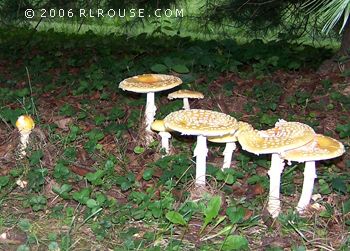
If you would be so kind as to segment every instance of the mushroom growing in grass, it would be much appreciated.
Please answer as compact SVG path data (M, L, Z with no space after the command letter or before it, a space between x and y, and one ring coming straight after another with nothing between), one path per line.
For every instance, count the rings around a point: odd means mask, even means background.
M151 128L152 130L157 131L159 135L161 138L161 145L165 150L166 154L169 154L170 149L169 144L169 140L171 137L171 135L165 127L164 122L163 120L156 120L152 123Z
M28 115L22 115L17 119L16 124L16 126L19 131L20 135L19 157L21 160L25 155L26 157L26 151L25 151L27 147L29 139L29 137L35 125L35 124L32 118Z
M173 99L182 98L183 100L183 109L185 110L189 110L190 108L189 102L189 98L196 99L203 99L204 97L204 96L201 92L189 90L179 90L168 94L168 99L172 100Z
M324 160L339 157L345 152L344 147L342 143L332 138L319 134L317 134L313 140L307 144L301 147L291 150L287 151L282 154L282 157L286 160L290 161L305 162L304 177L302 192L298 204L296 208L299 213L303 213L308 205L310 201L313 192L314 182L315 178L317 177L316 172L315 161Z
M222 168L222 170L230 167L233 153L236 148L236 143L234 143L238 140L237 137L238 133L248 130L253 130L253 127L249 124L248 123L239 121L238 124L238 128L234 135L226 135L219 137L208 137L208 141L216 143L227 143L223 152L224 156L224 160Z
M146 138L146 143L147 145L153 141L151 125L154 120L155 112L156 114L155 97L155 92L166 90L176 87L182 83L181 79L175 76L160 74L144 74L125 79L121 82L118 87L124 90L139 93L147 93L146 102L145 114Z
M164 118L165 127L174 131L178 131L183 135L193 135L197 136L197 144L193 154L196 158L196 175L195 184L199 186L205 186L206 178L206 158L208 150L206 140L208 136L222 136L228 134L234 134L238 127L238 123L236 119L226 114L214 111L197 109L193 109L189 110L182 110L170 113L170 114Z
M315 133L313 129L307 125L297 122L287 122L283 120L279 120L275 125L275 127L267 130L261 131L256 130L250 131L245 131L237 135L239 142L244 150L248 151L255 154L272 154L271 161L271 166L268 172L270 179L270 183L268 205L267 209L274 219L279 215L281 209L280 204L280 186L281 176L284 166L284 161L281 157L280 154L286 151L300 147L308 143L314 139Z

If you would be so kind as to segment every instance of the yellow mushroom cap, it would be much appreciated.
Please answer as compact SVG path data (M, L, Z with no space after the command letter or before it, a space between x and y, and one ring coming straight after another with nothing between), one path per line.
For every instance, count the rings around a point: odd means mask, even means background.
M144 74L128 78L119 83L119 88L125 90L140 93L156 92L158 91L167 90L177 86L181 84L182 80L179 78L175 76L162 74Z
M204 97L204 96L201 92L189 90L182 89L184 90L179 90L168 94L168 99L184 98L190 98L203 99Z
M282 154L282 158L283 158L289 161L296 161L300 162L311 161L324 160L334 158L340 156L345 152L344 145L340 142L330 137L325 136L320 134L316 134L316 135L312 141L301 147L291 150L287 151Z
M257 154L281 153L285 151L300 147L306 144L314 139L315 133L313 129L309 126L305 124L297 122L288 122L281 120L276 123L275 127L267 130L261 131L256 130L248 131L243 131L237 135L239 142L244 150Z
M227 134L232 134L236 131L238 127L238 123L236 119L226 114L214 111L198 109L193 109L189 110L182 110L173 112L168 115L164 118L165 127L170 129L176 131L180 132L185 135L191 135L214 136L221 136Z
M22 115L17 119L16 124L16 126L20 132L29 132L34 128L35 124L33 119L28 115Z
M153 121L151 125L151 129L158 132L163 132L167 131L164 124L164 120L156 120L154 121Z

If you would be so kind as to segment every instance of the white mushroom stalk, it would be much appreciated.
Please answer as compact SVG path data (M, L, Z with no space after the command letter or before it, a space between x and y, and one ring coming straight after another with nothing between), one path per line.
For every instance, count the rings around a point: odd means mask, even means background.
M190 109L189 100L188 98L183 98L183 109L185 110L189 110Z
M170 150L169 139L171 138L171 134L168 132L159 132L159 134L161 137L161 147L165 149L166 154L169 154Z
M235 151L236 147L236 143L234 142L227 142L225 148L223 152L224 156L224 160L223 164L222 169L223 170L227 168L230 168L232 159L233 152Z
M152 130L151 129L151 125L154 120L155 115L157 110L155 104L155 94L154 92L151 92L147 93L145 115L146 135L146 141L147 145L151 143L153 140L152 134L153 134Z
M281 175L283 171L284 167L284 162L277 153L273 153L271 159L271 165L270 169L268 173L270 179L269 196L267 209L273 218L279 217L278 216L281 210L280 199L280 191Z
M305 164L304 175L303 186L301 196L299 200L298 204L296 208L299 213L303 213L306 208L309 204L313 193L314 181L317 177L315 163L314 161L307 161Z
M206 182L206 159L208 151L207 144L207 140L205 136L199 135L197 137L197 142L196 147L194 150L194 155L196 158L196 175L195 182L196 184L201 186L205 186Z
M26 156L26 150L31 132L35 125L33 120L30 116L26 115L23 115L19 117L16 122L16 126L19 131L20 135L19 157L19 159L21 159Z

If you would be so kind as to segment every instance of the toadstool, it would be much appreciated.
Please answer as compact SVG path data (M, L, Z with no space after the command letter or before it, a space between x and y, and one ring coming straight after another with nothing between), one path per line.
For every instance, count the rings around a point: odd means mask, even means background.
M201 92L189 90L179 90L168 94L168 99L173 100L171 99L182 98L183 100L183 108L184 110L188 110L190 109L189 100L188 100L189 98L202 99L204 98L204 96Z
M17 119L16 124L16 126L20 133L20 138L19 157L20 159L24 157L26 155L26 151L25 151L27 147L30 133L31 133L33 128L34 128L35 124L32 118L28 115L22 115Z
M211 136L222 136L228 134L232 134L238 129L238 124L236 119L226 114L214 111L197 109L193 109L189 110L183 110L172 112L164 118L165 127L179 132L183 135L193 135L197 136L197 144L193 154L196 158L196 175L195 184L201 186L205 186L206 176L206 158L208 150L207 148L206 137Z
M170 149L169 144L169 139L171 138L171 134L167 131L165 127L164 122L163 120L156 120L152 123L151 128L153 130L158 132L160 133L158 133L161 138L161 145L165 150L166 154L169 154Z
M271 161L271 166L268 172L270 179L270 183L268 205L267 209L274 219L279 215L281 209L280 204L280 184L281 176L284 166L284 162L280 155L282 152L302 146L313 140L315 133L313 129L307 125L297 122L287 122L283 120L279 120L275 125L275 127L267 130L261 131L256 130L250 131L243 131L237 135L239 142L244 150L248 151L255 154L272 154Z
M219 137L208 137L208 141L216 143L227 143L223 152L224 156L224 160L222 168L222 170L230 167L233 153L236 148L236 144L237 138L238 133L248 130L253 130L253 127L249 124L245 122L239 121L238 124L238 128L236 132L232 135L226 135Z
M146 144L148 145L153 140L152 135L151 125L154 120L156 110L155 101L155 92L166 90L173 88L181 84L182 80L175 76L160 74L144 74L128 78L119 83L119 88L124 90L139 93L147 93L146 102L145 115L146 137Z
M314 181L317 176L316 173L315 161L324 160L334 158L341 156L344 152L344 145L340 142L332 138L319 134L317 134L313 140L307 144L301 147L291 150L287 151L282 154L282 157L286 160L290 161L305 162L304 177L303 186L301 196L298 203L296 208L299 213L303 213L310 201L312 194L314 185Z

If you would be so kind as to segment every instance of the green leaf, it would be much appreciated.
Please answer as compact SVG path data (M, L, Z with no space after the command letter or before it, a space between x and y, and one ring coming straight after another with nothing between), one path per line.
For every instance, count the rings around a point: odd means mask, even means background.
M91 189L89 188L84 188L78 191L73 193L73 199L77 201L82 204L86 204L86 203L89 198L91 191Z
M228 207L226 211L226 215L227 215L232 223L233 224L235 224L241 222L243 220L245 213L244 208L240 207Z
M344 202L342 209L343 209L343 213L344 215L350 212L350 199L348 199L348 200Z
M16 250L17 251L30 251L30 249L27 245L23 244L19 246L18 246Z
M205 217L203 226L201 231L203 231L208 224L215 218L217 217L221 206L221 197L219 196L215 196L208 202L208 206L206 207L204 211L204 215Z
M181 64L177 64L173 66L172 65L172 70L173 70L178 73L183 74L189 73L190 71L187 67L186 65Z
M28 219L20 219L17 225L18 225L18 226L22 231L26 232L30 230L31 226L31 224Z
M345 194L347 193L347 187L343 179L338 177L337 177L332 180L332 186L335 191Z
M147 181L151 179L152 179L153 173L153 169L148 168L144 171L143 175L143 179Z
M169 211L168 213L167 211L166 217L171 223L176 224L183 225L187 225L187 223L181 214L175 211Z
M146 150L144 148L140 146L137 146L134 148L134 152L137 154L141 154Z
M166 66L163 64L155 64L151 66L151 70L154 72L159 73L164 73L168 70L167 66Z
M97 171L93 173L89 173L85 176L89 182L90 182L94 185L101 185L103 183L102 178L104 175L105 174L103 170L97 170Z
M243 236L239 235L230 235L232 236L228 236L224 243L222 247L222 250L226 251L235 250L247 250L248 248L248 243L247 239Z
M4 187L8 184L9 180L9 176L0 176L0 188Z
M86 202L87 207L92 208L94 208L98 206L98 202L97 204L96 200L92 199L88 199Z
M30 164L31 166L39 164L40 160L43 156L43 154L42 150L39 150L35 151L31 154L29 158L30 162Z

